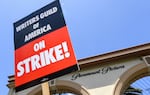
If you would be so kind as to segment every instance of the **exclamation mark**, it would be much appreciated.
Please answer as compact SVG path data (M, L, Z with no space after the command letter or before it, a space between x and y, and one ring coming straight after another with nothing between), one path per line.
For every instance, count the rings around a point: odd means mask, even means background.
M62 43L62 45L64 50L65 56L66 58L70 57L70 54L68 50L67 42L66 41Z

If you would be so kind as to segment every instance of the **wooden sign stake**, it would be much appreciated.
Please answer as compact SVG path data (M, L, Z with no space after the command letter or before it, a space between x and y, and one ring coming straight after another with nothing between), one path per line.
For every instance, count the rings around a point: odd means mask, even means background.
M42 88L42 95L50 95L50 91L49 84L48 82L45 82L41 84Z

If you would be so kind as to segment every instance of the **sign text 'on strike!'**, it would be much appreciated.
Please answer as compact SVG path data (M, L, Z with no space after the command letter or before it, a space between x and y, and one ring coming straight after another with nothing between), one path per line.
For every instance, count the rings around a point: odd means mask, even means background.
M65 58L71 57L70 56L70 54L68 50L67 42L65 41L66 42L62 42L62 43L43 51L38 54L36 54L19 62L17 65L17 77L21 77L24 73L30 73L30 72L35 70L38 69L39 69L48 65L53 64L58 61L63 60ZM46 47L45 45L45 41L43 40L41 41L40 42L35 44L33 48L35 52L36 52Z

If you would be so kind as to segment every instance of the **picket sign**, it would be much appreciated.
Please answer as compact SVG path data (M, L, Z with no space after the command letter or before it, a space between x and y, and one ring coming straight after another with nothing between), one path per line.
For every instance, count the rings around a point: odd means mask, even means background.
M24 90L31 87L56 78L64 75L78 70L78 67L76 58L74 52L69 34L63 15L61 7L59 0L56 0L34 12L18 21L14 23L14 31L15 53L15 86L16 92L18 92L22 90ZM44 83L45 84L42 84L43 91L43 95L49 95L48 84Z

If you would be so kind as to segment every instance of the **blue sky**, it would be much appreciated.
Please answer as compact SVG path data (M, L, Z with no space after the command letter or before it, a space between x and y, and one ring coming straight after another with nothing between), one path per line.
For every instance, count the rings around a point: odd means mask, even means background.
M77 59L85 58L87 57L105 53L126 48L150 42L150 5L149 7L150 1L148 0L60 0L64 15L68 28L72 41L73 46L76 54ZM14 74L14 57L13 28L13 23L28 15L33 12L42 7L48 4L54 0L1 0L0 3L1 4L0 9L0 29L1 33L0 42L1 43L0 50L0 79L1 83L0 84L0 88L4 90L0 92L0 95L7 95L8 91L6 85L8 80L7 76Z

